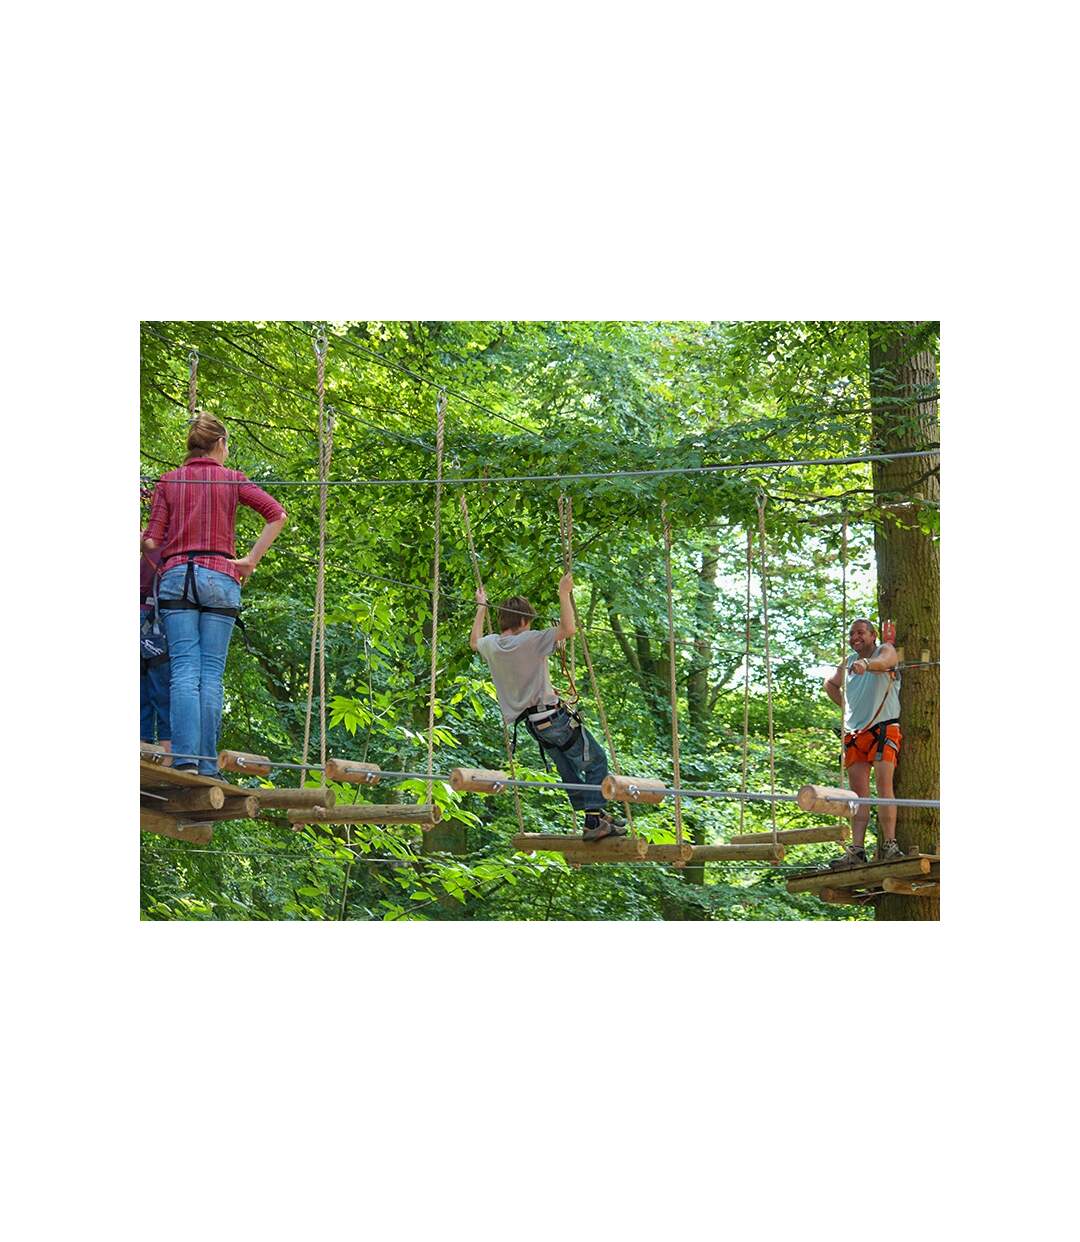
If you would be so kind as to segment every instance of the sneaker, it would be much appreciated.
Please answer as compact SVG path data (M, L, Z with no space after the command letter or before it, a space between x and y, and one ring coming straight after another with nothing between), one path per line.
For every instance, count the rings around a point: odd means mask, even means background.
M891 862L903 860L905 856L897 844L895 840L884 840L879 843L876 857L876 861L881 862Z
M829 863L826 869L834 871L838 870L849 869L867 864L867 857L863 848L848 845L842 855Z
M614 836L626 836L626 831L622 821L615 819L606 812L586 812L582 840L589 842L594 842Z

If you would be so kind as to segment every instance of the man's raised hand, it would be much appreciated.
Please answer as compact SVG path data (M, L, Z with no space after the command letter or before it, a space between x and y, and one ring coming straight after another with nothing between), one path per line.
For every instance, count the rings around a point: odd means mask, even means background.
M560 595L571 595L574 587L573 576L571 572L566 572L560 580L558 589Z

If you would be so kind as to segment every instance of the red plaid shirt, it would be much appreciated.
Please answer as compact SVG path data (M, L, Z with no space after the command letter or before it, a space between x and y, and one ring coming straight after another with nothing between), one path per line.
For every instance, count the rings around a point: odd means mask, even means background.
M285 511L276 499L248 480L244 473L225 468L209 457L196 457L180 468L162 475L155 488L150 517L142 538L152 540L161 547L161 572L186 562L177 555L193 549L209 549L235 557L235 514L238 503L256 510L268 523L284 517ZM194 563L227 574L240 582L240 575L224 556L198 556Z

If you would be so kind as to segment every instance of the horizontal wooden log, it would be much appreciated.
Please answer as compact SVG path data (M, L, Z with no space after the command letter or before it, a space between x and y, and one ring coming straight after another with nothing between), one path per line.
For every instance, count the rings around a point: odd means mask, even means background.
M272 809L290 808L295 809L309 808L317 805L331 810L336 804L336 795L334 791L326 788L284 788L280 789L260 789L253 791L261 808Z
M233 798L226 798L224 807L219 810L186 813L179 817L184 823L197 820L204 822L222 822L232 820L258 818L260 813L260 805L257 797L253 795L247 797Z
M144 832L149 832L197 844L207 844L212 838L213 826L209 823L192 824L184 826L177 823L175 817L150 810L141 807L140 812L140 829Z
M694 846L687 842L681 845L671 844L659 844L649 843L645 857L646 861L669 863L679 866L684 865L693 858Z
M378 765L361 762L328 758L324 769L324 779L359 785L376 785L380 778L380 769Z
M653 779L609 773L602 783L601 791L605 799L612 801L658 804L663 802L665 795L661 792L654 792L665 788L664 782Z
M860 904L859 895L853 890L824 887L815 894L820 900L830 904Z
M849 823L819 826L809 828L780 830L776 833L779 844L793 844L823 842L846 842L850 836L851 828ZM730 844L752 844L769 843L772 839L772 832L760 831L752 833L738 834L730 838Z
M790 893L818 891L823 888L837 888L880 887L886 878L899 879L929 874L931 867L931 859L925 856L896 862L869 864L865 866L833 871L824 870L810 875L795 877L788 880L787 888Z
M643 861L648 847L647 843L643 838L619 837L603 839L597 842L584 842L581 837L567 834L517 834L511 839L515 848L524 852L547 851L559 853L576 862L615 861Z
M316 806L305 810L293 810L288 812L289 822L295 825L309 823L348 824L388 824L399 823L412 824L425 828L436 826L442 820L442 808L436 804L373 804L364 803L328 809Z
M162 746L156 744L140 742L140 758L160 765L170 753Z
M849 790L833 787L807 784L801 787L797 795L797 805L805 812L851 817L854 813L849 802L829 800L838 796L849 799L856 796Z
M759 844L722 844L694 846L691 862L720 861L759 860L777 863L783 861L785 854L785 848L782 844L774 846L770 842Z
M484 794L493 794L503 792L508 788L505 783L508 778L507 773L497 770L454 768L450 776L451 788L458 792L472 792Z
M882 886L885 892L892 894L925 897L938 896L940 889L940 883L929 874L924 882L905 880L888 877L882 881Z
M218 760L218 770L254 775L267 776L271 770L271 762L268 757L256 755L238 751L224 750L219 753Z
M218 786L211 786L188 788L177 788L161 795L164 799L157 809L171 813L220 810L226 803L226 793Z

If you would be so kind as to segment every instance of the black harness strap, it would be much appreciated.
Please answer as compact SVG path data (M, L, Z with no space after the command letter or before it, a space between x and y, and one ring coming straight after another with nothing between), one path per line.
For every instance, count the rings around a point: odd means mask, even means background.
M566 744L558 745L547 741L541 737L536 727L527 717L548 709L538 705L532 705L524 710L515 720L511 747L512 753L516 754L518 724L524 723L527 730L537 743L545 766L545 771L550 770L547 750L558 750L566 753L576 742L578 738L572 737ZM552 715L563 709L579 729L583 729L583 724L579 713L560 700L555 706ZM582 736L584 744L582 763L588 763L588 734L583 731Z
M183 609L234 617L242 631L243 625L239 618L240 609L204 605L199 599L195 574L195 558L199 556L214 556L232 560L232 553L218 550L197 549L171 554L164 560L183 556L187 557L187 568L182 595L180 599L159 600L159 609Z

